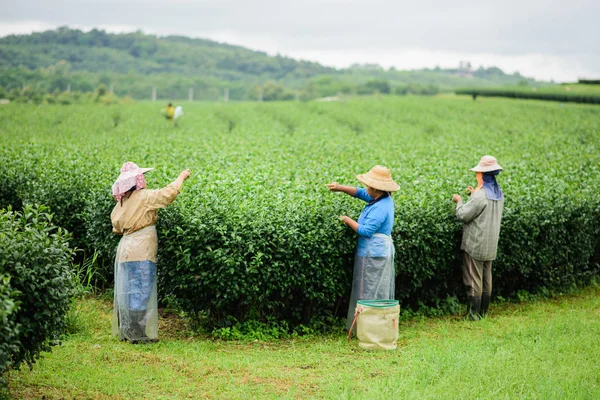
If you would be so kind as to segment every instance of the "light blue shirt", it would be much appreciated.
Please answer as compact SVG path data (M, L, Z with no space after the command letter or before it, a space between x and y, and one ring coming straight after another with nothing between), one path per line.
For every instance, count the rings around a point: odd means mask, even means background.
M373 247L381 248L380 244L370 241L371 237L376 233L380 233L386 235L391 235L394 221L394 203L391 196L387 196L374 203L366 205L362 211L357 222L359 226L357 231L359 236L357 251L359 256L364 256L369 252L376 257L385 256L385 254L378 254L382 251L378 251ZM373 200L368 194L366 189L362 188L358 188L355 197L369 203Z
M369 238L375 233L381 233L386 235L390 235L392 231L394 219L394 204L390 195L373 204L365 206L360 215L358 221L358 234ZM355 197L368 203L373 200L368 194L366 189L362 188L358 188Z

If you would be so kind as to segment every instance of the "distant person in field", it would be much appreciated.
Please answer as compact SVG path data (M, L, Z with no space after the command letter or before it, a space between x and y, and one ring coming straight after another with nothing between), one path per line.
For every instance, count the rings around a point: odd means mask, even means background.
M478 320L486 315L489 307L492 290L492 262L496 258L504 200L503 194L496 180L496 176L500 173L502 169L493 156L483 156L476 167L470 170L475 172L478 184L476 188L469 186L466 190L471 193L469 200L465 204L459 194L454 194L452 198L456 205L456 215L458 220L464 222L463 233L461 248L464 252L463 265L463 281L467 289L467 294L469 303L466 318L473 320Z
M112 327L113 334L132 343L152 342L158 340L158 319L156 273L157 251L158 242L156 228L158 209L166 207L177 197L184 181L190 176L190 170L184 170L174 182L159 190L147 190L144 174L154 168L141 168L132 162L126 162L121 169L120 174L112 188L112 195L117 203L111 214L111 219L114 233L122 236L117 251L115 265L114 309Z
M367 203L356 221L347 216L339 216L340 220L358 233L358 242L355 255L351 296L347 317L346 329L350 330L354 317L357 300L372 300L395 299L395 277L394 258L395 252L391 235L394 222L394 203L390 193L399 190L399 185L393 181L390 170L385 167L377 165L365 174L358 175L357 179L367 187L361 188L350 186L343 186L335 182L327 184L330 191L343 192Z
M168 103L167 107L165 109L161 110L164 114L167 120L171 121L172 124L174 124L175 118L175 109L172 104L173 103Z

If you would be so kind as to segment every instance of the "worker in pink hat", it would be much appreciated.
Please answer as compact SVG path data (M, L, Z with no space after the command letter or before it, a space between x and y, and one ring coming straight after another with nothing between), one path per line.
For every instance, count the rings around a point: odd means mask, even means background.
M469 301L467 319L478 320L486 315L489 307L492 290L492 262L496 258L504 200L503 194L496 180L496 176L500 173L502 169L493 156L483 156L476 167L470 170L475 172L478 184L476 188L470 186L466 189L471 193L469 199L465 204L459 194L453 194L452 198L456 205L456 215L458 220L464 222L461 248L464 252L463 265L463 281L467 289L467 295Z
M122 235L117 251L115 262L114 308L112 326L113 334L132 343L152 342L158 340L158 320L156 270L158 239L156 229L158 209L163 208L172 203L178 195L183 183L190 175L190 170L184 170L174 182L159 190L147 190L144 174L154 168L141 168L132 162L126 162L122 167L119 175L112 188L112 194L117 203L113 209L111 216L114 234Z

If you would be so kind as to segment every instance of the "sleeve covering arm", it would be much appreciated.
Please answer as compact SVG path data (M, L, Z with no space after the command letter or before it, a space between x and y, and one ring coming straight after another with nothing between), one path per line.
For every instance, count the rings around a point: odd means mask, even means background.
M463 203L461 199L458 203L457 201L456 212L457 220L467 223L471 222L475 218L484 210L487 204L484 197L479 197L477 198L471 198L467 203Z
M158 209L163 208L171 204L178 195L179 191L175 188L173 184L170 184L165 187L159 190L151 190L147 192L147 206L151 209Z
M369 238L380 229L385 220L386 216L386 211L382 208L376 208L371 211L358 227L357 232L360 236L368 237Z
M357 187L357 191L354 197L362 200L366 202L370 202L372 199L368 194L366 189Z

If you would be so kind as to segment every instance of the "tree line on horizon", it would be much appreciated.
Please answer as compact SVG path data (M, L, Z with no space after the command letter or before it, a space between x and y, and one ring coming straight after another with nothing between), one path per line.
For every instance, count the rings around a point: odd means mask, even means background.
M28 87L30 92L53 93L68 91L91 92L103 85L119 96L127 96L137 99L150 99L154 87L159 99L188 99L192 87L194 100L221 100L226 88L230 100L277 100L306 99L344 94L414 94L429 95L466 86L485 87L521 83L536 84L535 80L526 78L517 73L510 75L495 67L468 70L468 77L461 68L451 69L436 68L408 71L385 69L375 64L355 64L345 70L327 67L315 62L297 60L279 55L270 56L265 53L209 40L175 36L158 37L141 32L114 34L96 29L86 32L66 27L27 35L10 35L0 39L0 94L15 93Z

